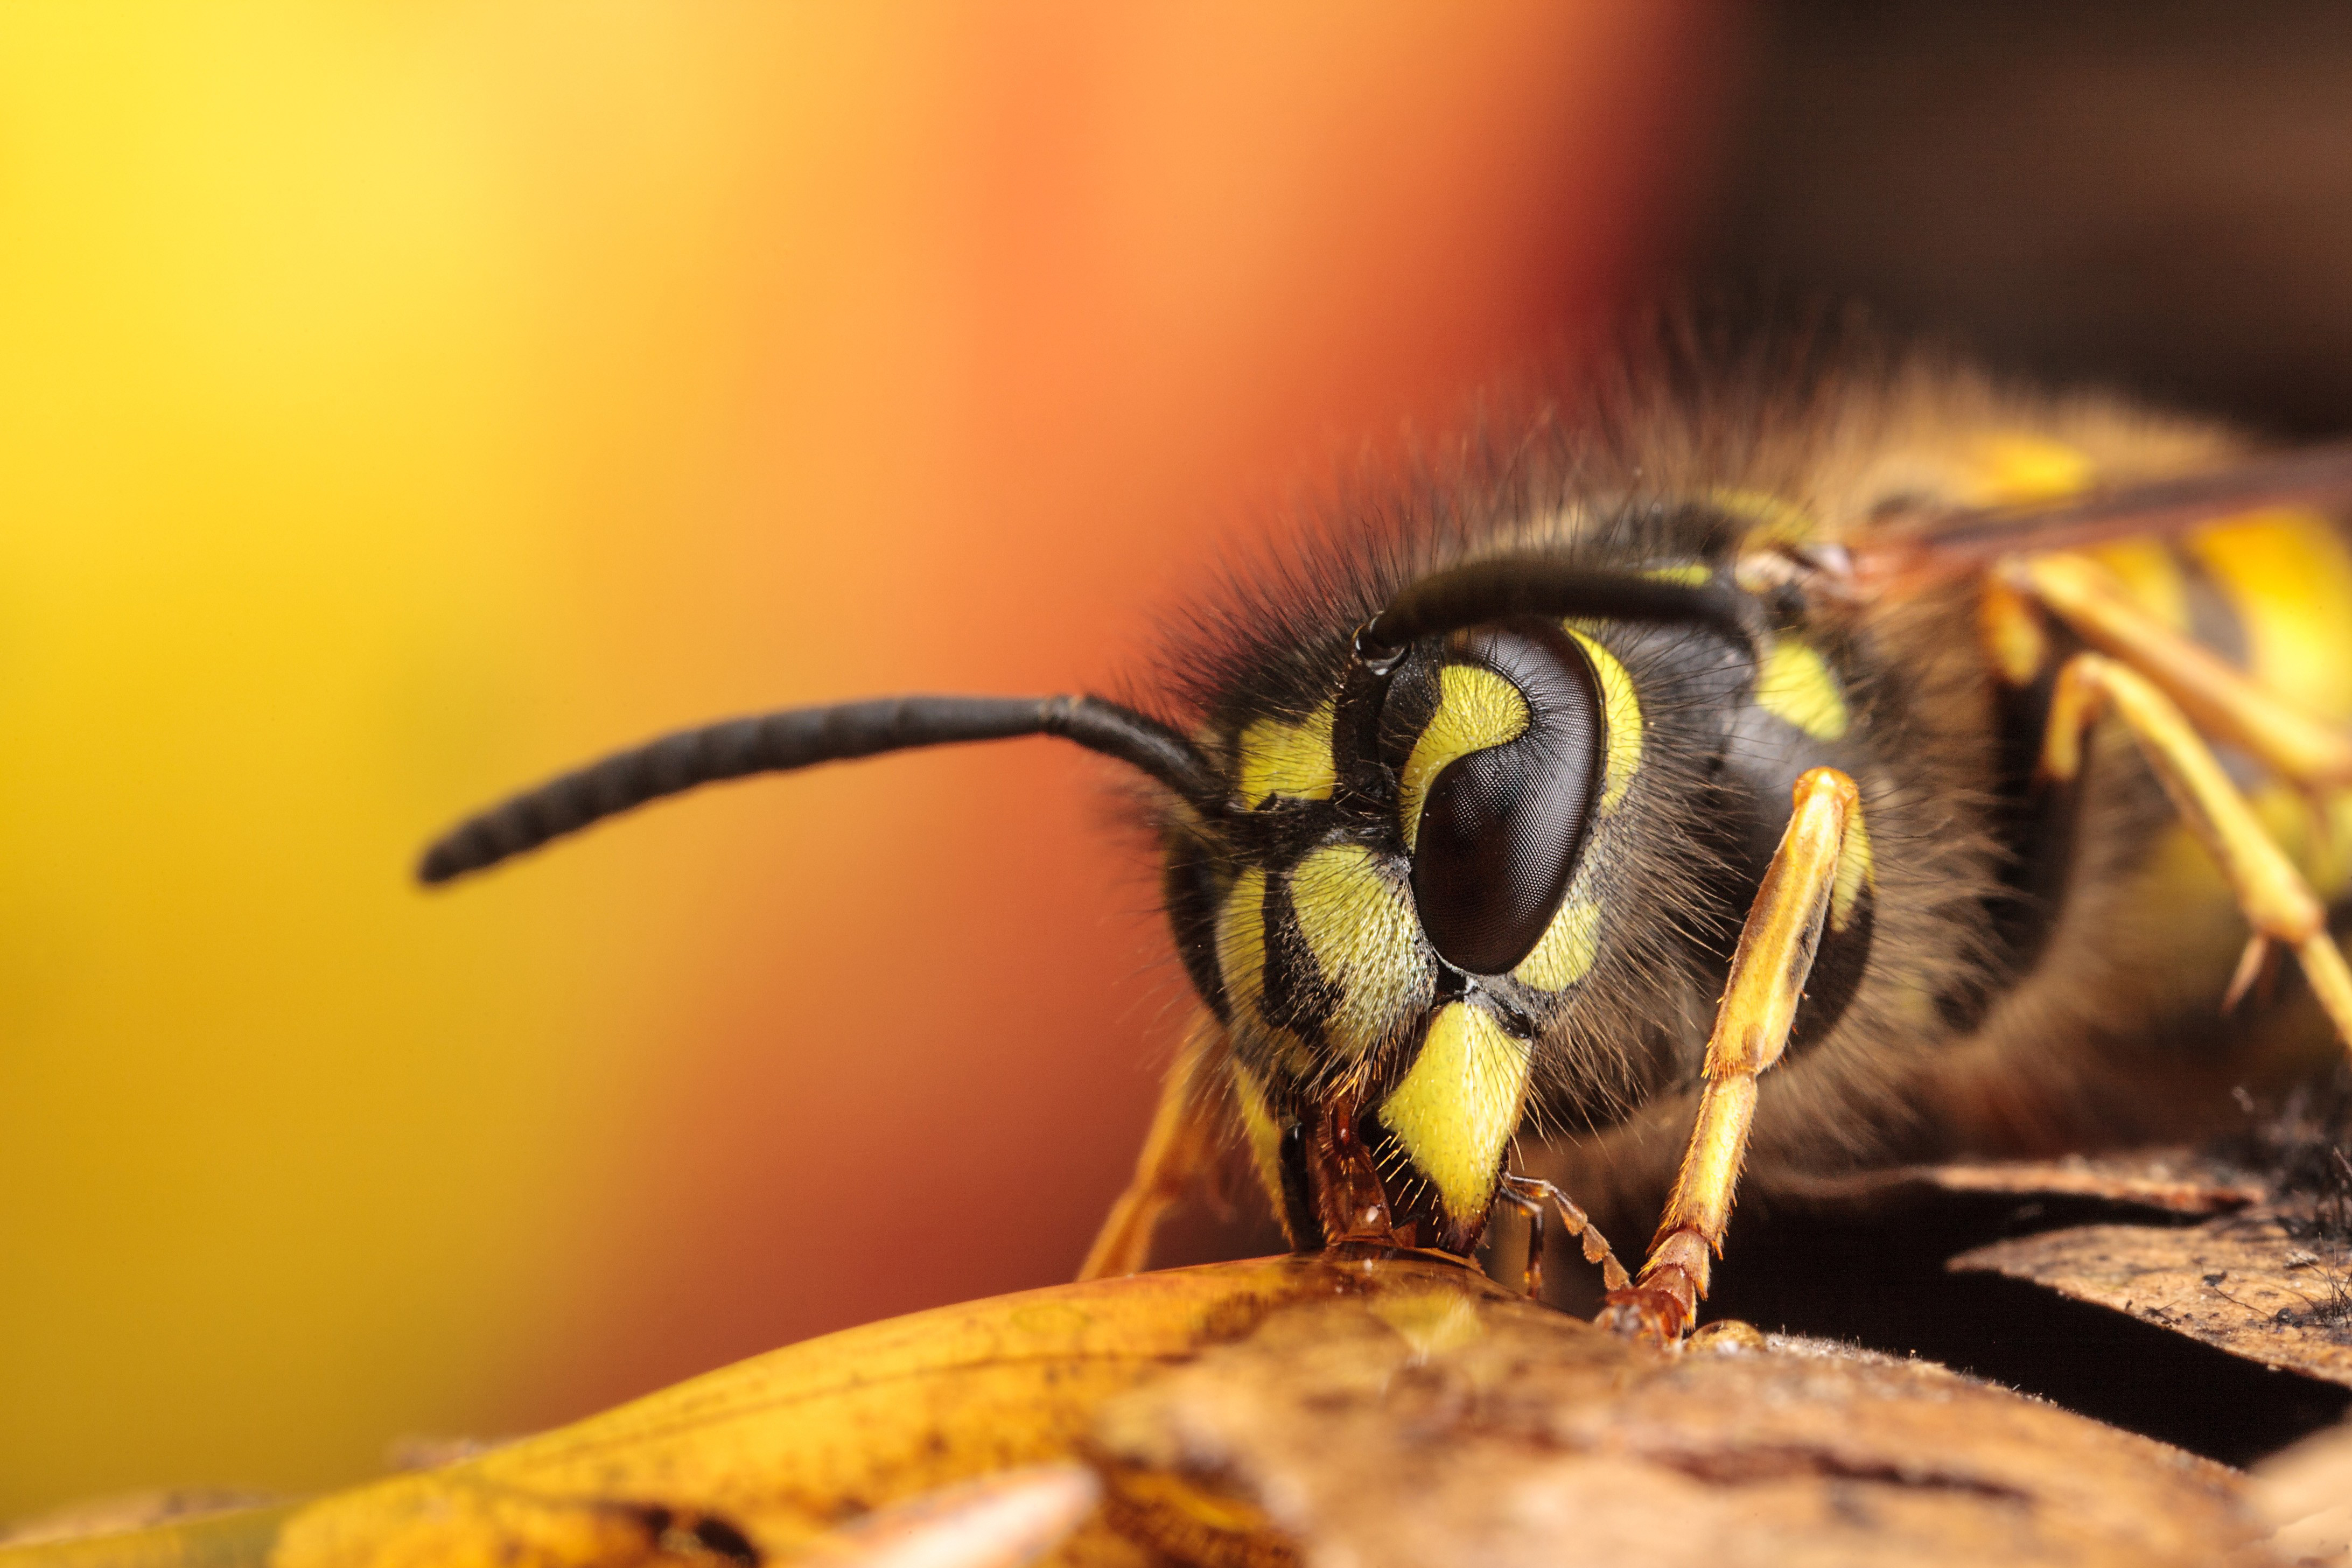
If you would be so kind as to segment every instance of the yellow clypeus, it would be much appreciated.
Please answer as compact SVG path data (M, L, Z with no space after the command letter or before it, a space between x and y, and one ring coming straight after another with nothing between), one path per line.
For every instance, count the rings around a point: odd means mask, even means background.
M1529 1046L1508 1036L1486 1008L1454 1002L1437 1013L1411 1071L1381 1105L1378 1114L1414 1167L1435 1188L1448 1219L1460 1226L1475 1222L1491 1202L1505 1149L1520 1119L1529 1073Z

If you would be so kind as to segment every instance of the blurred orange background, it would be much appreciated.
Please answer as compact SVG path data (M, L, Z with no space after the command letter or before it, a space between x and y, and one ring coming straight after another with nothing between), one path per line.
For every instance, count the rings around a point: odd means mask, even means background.
M1164 607L1344 440L1447 414L1475 384L1607 312L1675 241L1688 150L1704 132L1706 0L1170 5L51 4L0 9L0 1516L105 1489L197 1480L310 1489L370 1473L398 1434L501 1433L554 1422L757 1350L887 1313L1066 1278L1130 1160L1183 1005L1141 846L1106 824L1108 765L1047 742L923 755L706 793L436 897L404 879L421 840L460 811L624 741L733 711L901 689L1117 688Z

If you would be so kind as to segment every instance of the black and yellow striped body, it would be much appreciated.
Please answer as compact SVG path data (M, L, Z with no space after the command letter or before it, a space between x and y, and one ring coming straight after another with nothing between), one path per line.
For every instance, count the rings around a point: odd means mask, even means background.
M1220 816L1180 808L1167 822L1169 910L1191 973L1226 1030L1234 1117L1297 1241L1328 1239L1305 1170L1315 1116L1343 1105L1412 1237L1460 1251L1475 1240L1515 1139L1528 1163L1583 1193L1649 1203L1671 1173L1731 951L1808 769L1835 768L1860 786L1860 816L1783 1058L1766 1078L1750 1152L1761 1176L1957 1150L2055 1147L2209 1123L2226 1113L2231 1083L2325 1058L2329 1032L2289 984L2224 1025L2218 1005L2246 931L2229 891L2125 742L2103 732L2080 782L2055 789L2033 779L2053 660L2025 661L2020 638L2065 641L1975 577L1907 594L1845 592L1818 564L1922 513L2033 499L2228 463L2238 450L2229 437L2096 404L2015 400L1958 374L1835 379L1798 399L1650 400L1613 419L1544 431L1501 461L1469 459L1419 514L1384 530L1336 530L1330 558L1220 618L1250 632L1177 654L1230 795ZM1435 781L1465 758L1527 742L1541 705L1491 643L1500 636L1554 640L1599 698L1596 776L1572 867L1531 946L1491 945L1492 971L1440 953L1421 836ZM2091 551L2153 616L2204 644L2314 719L2352 721L2352 551L2324 518L2281 511ZM1594 617L1459 634L1412 651L1372 721L1348 711L1351 634L1410 581L1465 560L1529 552L1736 596L1754 630ZM2326 898L2352 880L2352 796L2328 795L2323 833L2302 795L2225 758Z

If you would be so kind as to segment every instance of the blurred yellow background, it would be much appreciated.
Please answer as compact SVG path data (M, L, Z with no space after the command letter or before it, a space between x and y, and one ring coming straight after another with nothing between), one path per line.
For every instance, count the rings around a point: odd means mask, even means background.
M1045 743L924 755L707 793L436 897L405 880L418 845L457 813L624 741L726 712L899 689L1118 688L1165 607L1342 440L1452 409L1467 388L1606 310L1668 240L1702 86L1687 63L1703 4L1223 5L113 4L29 0L0 9L0 1518L86 1492L194 1480L309 1489L371 1472L400 1434L506 1433L559 1420L740 1355L874 1316L1065 1278L1125 1171L1182 1006L1141 847L1108 823L1105 764Z

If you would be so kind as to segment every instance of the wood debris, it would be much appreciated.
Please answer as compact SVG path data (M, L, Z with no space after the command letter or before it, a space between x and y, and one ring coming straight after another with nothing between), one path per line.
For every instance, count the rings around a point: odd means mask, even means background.
M1625 1561L1699 1565L1878 1563L2198 1563L2263 1561L2237 1475L2217 1465L1935 1366L1810 1342L1721 1330L1679 1356L1663 1356L1527 1302L1447 1286L1290 1308L1251 1335L1108 1405L1096 1437L1118 1528L1186 1561L1391 1568Z

